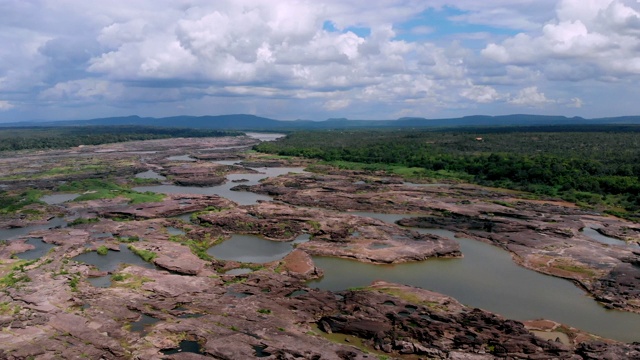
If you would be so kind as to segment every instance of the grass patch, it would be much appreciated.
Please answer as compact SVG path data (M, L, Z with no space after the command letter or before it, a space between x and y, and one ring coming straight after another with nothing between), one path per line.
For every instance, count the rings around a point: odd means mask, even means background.
M21 274L14 272L16 271L11 271L0 279L0 287L5 288L9 287L13 287L21 283L30 282L31 280L28 276L27 274Z
M25 268L30 265L35 263L40 259L35 259L27 261L24 260L18 261L12 264L8 264L0 269L1 272L6 272L4 276L0 277L0 288L18 287L23 283L31 282L31 278L25 273Z
M591 269L576 264L572 264L564 262L560 262L556 261L552 266L555 268L569 272L574 273L582 274L587 276L592 277L596 276L596 273Z
M319 231L321 229L321 225L318 221L312 220L308 220L307 222L315 231Z
M260 308L262 309L258 309L257 312L263 314L270 314L273 312L269 309L268 309Z
M152 202L160 202L164 200L165 196L166 195L147 191L143 193L132 191L128 191L124 196L128 198L130 204L134 204Z
M409 303L417 305L423 305L428 307L432 309L447 310L447 307L437 302L426 301L415 294L408 292L403 291L399 289L393 288L378 288L374 289L381 292L401 299Z
M155 253L155 252L137 248L132 245L129 245L128 248L130 250L141 258L146 262L151 262L157 257L157 253Z
M58 191L73 192L82 192L82 194L72 201L83 201L115 198L121 196L129 199L129 203L133 204L151 202L160 202L165 198L164 194L159 194L151 192L140 193L118 184L100 179L87 179L79 181L73 181L62 185L58 187Z
M128 274L122 274L118 273L120 274L114 274L111 276L111 280L117 282L123 281L127 279L132 275Z
M16 195L12 195L4 191L0 191L0 214L8 214L18 212L28 205L35 204L46 204L38 199L44 194L40 191L31 189L23 192Z
M173 235L169 237L169 240L175 242L182 244L180 245L188 246L193 254L197 256L203 260L210 261L214 258L206 252L206 251L214 245L220 243L225 239L222 237L218 237L213 239L206 233L205 238L201 239L194 239L188 238L183 235Z
M0 315L16 315L20 312L21 308L19 305L15 305L9 302L1 302L0 305Z
M352 346L357 348L366 353L373 354L377 356L381 359L388 358L384 353L377 351L373 348L363 343L363 339L353 335L349 335L340 333L326 333L318 328L316 324L311 325L311 334L318 335L334 343L343 345Z
M102 245L98 247L96 251L97 251L97 254L102 255L104 255L103 256L108 254L108 250L109 250L106 246Z
M100 221L100 219L98 218L77 218L67 224L69 226L74 226L84 224L96 223Z
M161 181L159 179L145 178L132 178L131 181L133 184L138 185L148 185L159 184Z
M134 275L132 274L128 274L116 273L111 276L112 286L125 288L132 289L140 289L144 283L150 282L154 281L147 277Z
M140 240L140 238L138 236L122 237L117 236L116 238L119 242L124 243L130 243L139 242Z
M77 292L78 290L78 286L80 281L80 277L79 273L77 273L70 276L72 277L69 280L69 285L70 287L72 292Z
M497 200L493 200L495 201L491 201L495 204L510 208L515 208L515 205L511 203L505 201Z

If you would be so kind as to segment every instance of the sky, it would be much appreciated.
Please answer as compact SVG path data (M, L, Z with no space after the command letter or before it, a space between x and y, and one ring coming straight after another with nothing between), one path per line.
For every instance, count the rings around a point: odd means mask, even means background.
M99 1L75 0L0 0L0 122L31 120L64 120L133 115L160 117L180 115L214 115L244 113L285 120L341 118L360 119L393 119L403 117L446 118L477 114L498 115L518 113L594 117L640 115L640 0L456 0L297 0L121 0Z

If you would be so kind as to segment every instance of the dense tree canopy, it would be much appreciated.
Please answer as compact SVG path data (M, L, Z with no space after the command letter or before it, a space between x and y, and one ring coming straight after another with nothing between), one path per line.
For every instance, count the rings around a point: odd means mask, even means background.
M529 191L541 195L560 196L566 199L593 205L606 205L610 211L626 209L626 216L633 216L640 208L640 126L562 126L558 127L490 128L446 130L350 131L322 131L293 133L277 142L261 143L255 150L276 154L301 156L329 161L344 161L369 164L391 164L420 169L412 172L416 176L437 176L445 174L456 174L460 177L481 184Z
M199 129L165 128L138 126L81 126L77 127L60 127L0 128L0 151L6 151L30 149L55 149L72 147L82 145L93 145L140 140L157 139L179 137L206 137L235 136L244 134L240 132Z

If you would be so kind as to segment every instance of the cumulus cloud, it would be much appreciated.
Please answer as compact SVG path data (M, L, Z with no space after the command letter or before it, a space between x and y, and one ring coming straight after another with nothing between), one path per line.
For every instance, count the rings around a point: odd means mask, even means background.
M465 98L472 100L478 103L488 103L493 102L500 99L501 97L495 89L489 86L473 86L461 90L460 95Z
M596 69L601 76L612 76L619 77L640 74L640 2L610 0L563 0L557 6L555 19L542 27L539 34L535 35L520 33L499 43L490 43L482 51L483 56L504 64L536 64L560 60L570 65L575 64Z
M18 112L13 104L29 104L29 109L73 108L76 115L87 109L86 118L94 115L89 111L135 111L141 115L180 111L191 111L223 113L246 111L286 118L325 118L340 110L341 116L380 117L402 114L465 115L465 109L480 107L488 113L545 105L561 111L591 110L600 103L596 94L624 82L630 88L640 74L640 4L629 0L537 0L480 2L472 0L376 1L373 5L354 0L291 1L265 0L174 1L164 0L115 0L108 2L28 0L0 5L0 78L3 116L8 119ZM589 81L589 93L570 84ZM538 88L565 100L550 101ZM26 106L20 106L22 117L30 114ZM34 110L33 114L47 114L53 111ZM514 89L523 89L513 96Z
M41 94L41 98L45 100L60 100L69 99L73 100L110 99L116 99L122 92L123 86L118 84L114 84L108 81L91 79L83 79L59 83L52 87L43 91Z
M508 100L510 104L523 106L530 107L538 107L555 102L555 101L546 98L545 93L539 92L537 86L532 86L520 90L516 96Z

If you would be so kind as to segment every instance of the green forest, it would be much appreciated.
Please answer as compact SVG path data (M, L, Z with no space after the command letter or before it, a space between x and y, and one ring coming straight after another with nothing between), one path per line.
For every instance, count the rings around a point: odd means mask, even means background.
M10 151L32 149L57 149L73 147L81 145L95 145L120 142L181 137L205 137L238 136L243 132L202 129L168 128L141 126L75 126L73 127L24 127L4 128L0 129L0 151Z
M568 126L468 128L430 130L417 129L387 130L343 130L296 132L277 141L258 144L254 149L261 152L289 156L298 156L319 159L336 166L374 170L387 170L411 178L423 180L427 178L461 180L489 186L526 191L540 197L557 197L634 220L640 220L640 126L626 125L599 125L595 126Z

